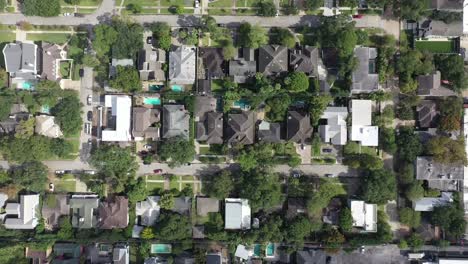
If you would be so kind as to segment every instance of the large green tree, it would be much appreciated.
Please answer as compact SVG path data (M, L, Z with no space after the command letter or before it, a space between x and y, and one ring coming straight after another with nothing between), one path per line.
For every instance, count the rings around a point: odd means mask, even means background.
M111 26L102 23L97 25L93 28L94 34L93 47L99 57L100 56L109 55L112 46L114 42L116 42L118 38L118 34L116 30Z
M267 0L261 0L256 4L257 8L257 15L262 16L268 17L272 17L276 15L277 11L275 4L271 1Z
M270 36L270 42L271 44L275 44L285 46L289 48L293 48L296 44L296 40L294 34L287 28L282 28L276 27L271 29Z
M246 22L245 22L240 25L238 32L238 41L237 46L243 47L254 48L254 49L259 48L259 47L268 43L268 38L267 31L259 25L252 25Z
M309 87L309 79L307 75L305 73L301 72L292 72L285 78L284 82L287 89L291 92L295 93L302 92L306 91Z
M195 151L193 143L191 143L185 139L181 137L174 137L163 141L159 149L159 155L161 159L167 162L170 167L176 167L192 161L195 155Z
M395 175L391 171L384 169L374 170L368 171L363 178L361 186L362 198L366 201L371 203L384 204L390 200L396 199L397 190L396 181Z
M313 126L318 125L318 123L323 113L326 108L333 100L332 96L326 95L315 95L310 98L309 103L309 111L311 118L311 122Z
M12 179L14 184L32 191L38 192L42 192L46 186L47 180L47 173L48 171L45 165L38 161L30 161L32 162L27 162L20 165L21 166L14 167L10 169L10 176Z
M462 236L465 232L466 222L464 219L464 212L462 208L457 203L457 199L455 199L454 203L449 205L433 207L435 208L431 214L431 220L432 224L439 226L443 229L444 232L447 232L452 235L458 237Z
M142 177L137 179L139 180L136 180L132 179L126 187L125 192L127 195L130 202L133 203L144 200L148 196L148 192L146 186L146 184Z
M117 37L116 41L112 45L112 57L117 59L121 59L132 58L138 53L143 46L143 28L140 24L128 21L117 19L112 20L112 26L117 33Z
M331 200L333 198L337 196L347 194L342 184L338 180L334 179L322 179L318 188L312 195L311 198L307 201L307 205L309 214L314 215L319 215L323 208L327 207Z
M275 122L279 122L284 121L287 113L287 111L292 102L291 97L287 94L283 94L281 95L275 96L271 98L267 99L266 103L267 107L267 118L271 121Z
M51 109L51 113L55 116L56 121L59 125L64 135L67 136L73 135L80 131L82 126L81 109L82 105L77 96L73 95L74 96L67 96L62 99L55 107Z
M399 214L400 222L410 227L415 228L419 227L421 223L421 213L419 212L414 211L413 209L408 207L403 207L405 208L401 208L398 212Z
M116 77L109 82L111 87L123 92L139 92L142 88L142 84L138 72L134 67L130 66L117 66Z
M167 241L177 241L186 239L191 238L191 224L188 217L176 213L168 212L163 212L159 217L158 221L155 226L155 233L154 231L155 236L158 240Z
M410 200L415 201L423 197L424 195L424 188L422 187L422 183L418 181L414 181L406 188L405 193L406 197Z
M400 127L398 132L396 141L398 148L398 157L403 161L410 163L412 163L421 152L422 148L418 135L415 134L413 128L409 127Z
M426 5L427 1L423 0L412 0L410 1L401 1L397 2L399 5L399 10L397 7L395 10L396 13L398 9L400 13L400 15L402 19L414 20L418 21L424 14L424 12L427 8Z
M243 198L248 199L251 207L254 212L262 209L266 210L275 206L281 203L282 199L281 185L278 178L277 174L266 171L258 170L254 170L243 174L238 185L239 197Z
M26 16L37 16L48 17L57 16L60 14L61 8L60 1L58 0L24 0L23 3L23 11Z
M203 188L203 192L207 195L221 200L229 197L230 194L234 188L234 184L231 173L227 170L223 170L221 173L215 175L215 176L211 177L209 181L203 184L204 190Z
M163 22L157 22L150 25L150 28L153 33L154 42L154 46L165 50L169 50L171 46L171 29L169 25L167 23Z
M450 132L460 129L460 125L463 112L463 100L458 97L450 97L440 102L438 109L440 109L440 113L439 128L444 131Z
M352 229L353 225L353 221L351 213L351 210L347 207L341 209L339 217L339 226L343 232L350 232Z
M456 91L463 90L467 88L467 79L465 75L464 61L461 55L455 54L447 55L445 54L435 55L434 60L436 68L441 71L441 75L442 79L447 80L451 82L451 87Z
M427 145L427 152L433 156L434 160L440 163L447 164L462 164L466 165L467 161L465 149L465 142L462 136L455 140L451 139L450 137L442 136L438 136L430 139Z

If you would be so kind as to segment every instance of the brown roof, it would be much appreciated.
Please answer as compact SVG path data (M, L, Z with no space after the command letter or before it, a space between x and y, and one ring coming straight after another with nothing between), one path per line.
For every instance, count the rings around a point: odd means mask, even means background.
M47 259L51 253L52 249L50 248L49 248L45 250L37 250L26 247L25 252L25 256L26 258L30 258L34 260L33 263L43 264L44 263L48 263Z
M153 125L160 121L160 114L159 110L155 109L151 109L143 107L133 107L133 137L143 137L146 139L151 139L155 140L159 138L159 127Z
M294 142L302 143L306 141L306 139L310 138L312 134L313 130L311 125L310 118L309 114L303 114L296 111L289 111L287 119L287 140Z
M104 201L99 204L99 228L104 229L123 228L127 227L128 223L128 198L121 196L115 196Z
M67 194L58 194L54 195L52 194L48 194L43 204L42 211L42 216L45 220L46 224L53 228L58 226L60 217L65 215L69 215L70 211L70 207L68 201Z

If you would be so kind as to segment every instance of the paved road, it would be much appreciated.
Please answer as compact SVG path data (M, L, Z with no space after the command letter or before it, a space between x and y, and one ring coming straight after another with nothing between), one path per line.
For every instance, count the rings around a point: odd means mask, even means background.
M83 106L82 110L83 112L82 114L83 124L90 123L87 117L87 113L94 110L92 105L88 105L87 101L88 95L92 95L93 81L93 69L89 67L84 67L83 70L84 73L81 79L80 100ZM91 139L91 135L86 133L84 127L81 132L80 139L80 159L85 160L89 157L91 149L91 145L88 144L88 140Z

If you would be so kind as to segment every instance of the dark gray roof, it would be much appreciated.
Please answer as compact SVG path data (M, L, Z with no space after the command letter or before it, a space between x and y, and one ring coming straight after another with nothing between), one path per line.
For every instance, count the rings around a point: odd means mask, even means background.
M355 56L358 60L358 64L357 69L353 71L352 76L352 82L351 93L367 93L375 91L379 88L379 77L376 72L376 68L375 61L377 57L377 48L361 47L357 47L354 51Z
M155 140L159 138L159 127L154 124L160 121L160 113L158 109L151 109L143 107L133 107L133 119L132 117L133 126L132 131L133 137L142 137L146 139L150 139Z
M204 121L197 122L196 127L196 136L198 141L202 141L208 144L223 144L223 113L215 112L210 112L205 114Z
M164 50L158 49L154 50L150 48L140 50L138 56L138 68L140 75L140 79L144 81L151 80L165 80L165 74L162 69L162 65L166 60L166 54Z
M203 121L205 118L205 114L216 110L216 106L217 102L216 98L215 98L211 96L197 96L195 97L194 108L194 113L195 121Z
M204 229L204 225L197 225L192 227L192 238L197 239L204 239L205 237Z
M327 262L327 255L325 251L321 250L311 250L307 251L297 251L296 254L296 263L299 264L326 264Z
M320 58L319 53L319 49L315 47L305 46L300 48L291 50L289 57L289 61L290 69L297 72L302 72L310 76L318 77L318 66Z
M301 214L305 214L307 211L307 206L306 199L304 198L288 198L287 203L287 211L286 216L288 219L292 219L296 217L297 215Z
M0 134L8 134L16 132L16 128L22 120L28 120L31 116L31 115L28 111L27 107L23 104L13 104L10 109L10 113L9 117L4 120L0 120Z
M234 59L229 61L229 75L233 77L235 83L244 83L250 81L254 77L257 70L257 63L255 60L254 50L249 48L243 48L238 50L238 55Z
M463 165L459 165L453 164L447 165L439 163L434 161L432 157L425 156L417 157L416 164L416 179L421 180L427 180L430 188L438 189L442 191L459 191L462 186L460 181L463 180L464 173L464 169Z
M419 127L424 128L436 127L436 118L438 115L438 113L436 109L436 103L433 101L427 100L423 100L417 108Z
M192 203L191 202L191 198L189 197L175 197L174 200L174 206L172 210L173 211L183 215L190 215L191 207Z
M255 136L255 113L251 111L245 111L238 114L229 114L228 119L226 133L226 141L231 144L236 143L244 145L249 144L253 144Z
M210 79L211 78L215 79L225 77L224 61L224 57L222 48L207 47L209 48L199 48L199 55L203 62L203 65L205 69L206 74L206 78Z
M128 198L121 196L114 196L116 197L106 199L105 201L100 202L98 212L99 210L99 229L106 229L123 228L127 227L128 223Z
M206 264L221 264L222 262L222 257L220 253L209 253L211 254L207 254L206 259Z
M274 143L279 142L282 140L281 135L281 124L279 123L270 123L266 121L263 121L259 124L258 129L258 138L259 142L263 142Z
M190 117L188 111L186 111L184 105L163 105L163 115L162 134L162 138L166 138L165 139L174 137L179 136L188 140L189 136L189 121Z
M461 0L434 0L430 1L430 8L438 9L441 10L441 9L461 11L463 8L463 1Z
M267 45L259 48L258 67L258 72L262 73L266 76L279 76L287 72L288 72L288 50L286 47L277 45Z
M418 76L417 80L418 82L418 95L423 96L432 96L436 97L443 96L441 97L448 96L452 96L456 95L456 93L449 89L442 86L441 83L441 75L440 71L436 71L431 74Z
M310 122L310 118L309 114L302 114L296 111L289 111L287 119L287 140L294 142L302 143L312 136L313 129Z
M72 216L72 226L76 228L94 228L97 224L97 220L96 211L98 207L98 203L99 201L97 195L73 195L69 201L70 207L73 211Z
M207 213L219 212L219 200L214 198L206 197L197 197L196 203L197 209L197 215L202 216L206 216L209 214Z

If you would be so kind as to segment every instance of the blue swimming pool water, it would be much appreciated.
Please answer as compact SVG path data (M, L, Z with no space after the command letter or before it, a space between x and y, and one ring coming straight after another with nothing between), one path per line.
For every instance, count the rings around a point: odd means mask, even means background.
M48 105L42 105L41 108L41 112L43 113L50 114L50 106Z
M266 247L266 255L267 257L274 256L275 254L275 247L273 243L269 243Z
M144 104L151 105L161 105L161 101L160 98L156 97L144 97Z
M240 109L245 109L249 107L250 106L248 101L245 99L241 99L239 100L234 102L234 106L237 107L242 108Z
M179 92L183 91L183 87L179 85L172 85L171 88L172 91Z
M150 85L149 87L149 91L153 92L157 92L161 90L162 90L163 86L164 85Z
M27 90L34 90L34 86L31 83L25 82L18 84L18 86L16 86L20 89Z

